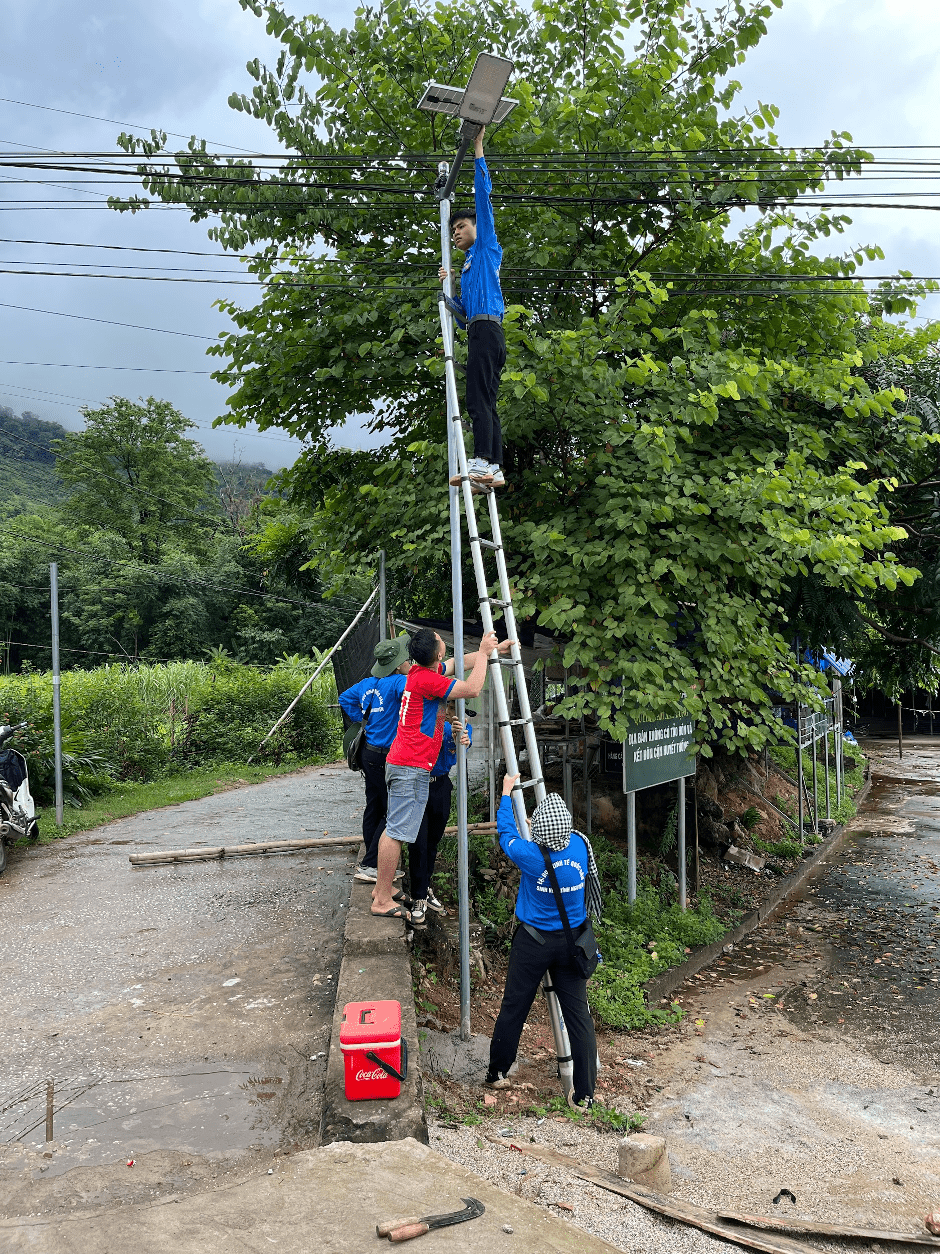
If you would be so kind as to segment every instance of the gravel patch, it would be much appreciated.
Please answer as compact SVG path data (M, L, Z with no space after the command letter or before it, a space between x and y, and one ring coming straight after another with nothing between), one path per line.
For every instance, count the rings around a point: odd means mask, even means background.
M517 1153L487 1140L487 1134L508 1136L519 1142L547 1146L587 1164L616 1172L618 1134L578 1126L566 1119L523 1117L507 1122L486 1119L474 1127L429 1121L430 1146L443 1155L480 1175L490 1183L566 1219L588 1233L605 1240L628 1254L717 1254L739 1248L682 1222L670 1220L575 1176L564 1169ZM701 1189L690 1188L689 1173L671 1157L675 1180L675 1196L707 1207L715 1206L716 1181ZM823 1254L849 1254L870 1248L858 1240L826 1240L795 1233L789 1235ZM872 1245L871 1249L891 1250L896 1254L915 1254L926 1247L894 1243L891 1247ZM792 1214L808 1217L810 1208L789 1207ZM748 1175L748 1167L742 1162L739 1174ZM721 1206L734 1208L728 1200Z
M526 1157L487 1141L483 1133L511 1135L516 1140L544 1145L611 1171L617 1169L617 1135L574 1126L570 1121L524 1117L507 1124L488 1120L474 1128L429 1122L430 1147L484 1177L490 1183L565 1218L587 1232L631 1254L712 1254L730 1249L726 1243L697 1230L660 1217L615 1194L581 1180L561 1168Z

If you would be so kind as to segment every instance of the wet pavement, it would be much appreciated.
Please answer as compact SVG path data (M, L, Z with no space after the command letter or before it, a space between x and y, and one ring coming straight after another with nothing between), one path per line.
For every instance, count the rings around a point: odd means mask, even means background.
M906 737L902 764L884 742L863 745L873 764L872 787L842 844L819 867L799 896L680 989L678 998L689 1014L686 1028L663 1056L648 1129L668 1138L678 1194L694 1202L754 1212L777 1213L918 1232L923 1214L936 1206L938 1186L939 829L937 737ZM783 1186L794 1192L796 1204L773 1201Z
M0 912L5 930L0 962L5 1011L0 1027L0 1214L51 1213L71 1207L123 1203L256 1172L279 1151L318 1144L323 1077L355 847L189 864L130 867L128 853L296 836L355 834L359 830L362 796L360 777L336 766L314 769L127 819L14 857L0 880ZM54 1139L45 1141L50 1080Z

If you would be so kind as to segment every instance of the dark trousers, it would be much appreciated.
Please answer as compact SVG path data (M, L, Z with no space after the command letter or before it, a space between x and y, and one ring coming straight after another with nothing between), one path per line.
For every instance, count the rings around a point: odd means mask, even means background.
M569 1036L573 1061L574 1098L577 1102L593 1096L597 1074L597 1047L593 1024L587 1003L586 982L570 959L564 932L543 932L545 943L541 945L520 925L513 938L503 1002L493 1031L490 1054L490 1070L506 1074L516 1059L521 1033L545 972L549 971Z
M366 851L362 861L362 865L375 868L377 864L378 839L385 827L388 803L388 797L385 776L386 751L382 752L363 746L361 757L361 762L365 783L365 794L366 802L362 822L363 839Z
M428 799L417 839L409 848L410 893L415 900L427 898L439 843L446 827L450 813L453 785L449 775L430 779Z
M474 456L502 466L503 454L501 427L496 405L501 376L506 360L505 337L500 323L483 321L468 324L468 350L466 372L466 406L473 428Z

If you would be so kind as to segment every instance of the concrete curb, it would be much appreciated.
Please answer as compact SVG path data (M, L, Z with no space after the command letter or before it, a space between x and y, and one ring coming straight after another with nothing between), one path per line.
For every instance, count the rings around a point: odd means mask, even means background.
M820 863L841 845L849 826L845 824L837 828L817 846L813 854L791 873L780 880L767 900L749 914L736 926L714 943L697 948L684 963L653 978L644 985L648 1006L655 1007L660 999L669 997L686 979L695 974L718 957L726 945L738 942L761 924L786 900L802 889ZM867 772L864 784L854 799L857 809L868 795L871 785L871 773Z
M409 1137L427 1145L428 1141L420 1080L418 1031L411 976L410 951L402 921L375 918L371 912L372 885L353 881L347 914L342 958L338 980L324 1091L320 1145L342 1142L371 1143L400 1140ZM407 1078L399 1098L391 1100L349 1102L344 1090L344 1061L338 1038L343 1007L349 1002L374 999L398 1000L402 1008L402 1034L408 1050Z

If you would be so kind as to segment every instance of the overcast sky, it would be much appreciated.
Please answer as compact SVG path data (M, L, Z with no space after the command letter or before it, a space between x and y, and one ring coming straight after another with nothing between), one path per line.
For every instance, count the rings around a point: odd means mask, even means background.
M19 104L0 99L0 150L111 151L121 126L50 110L66 110L205 138L212 144L271 151L268 127L226 107L228 94L251 87L244 63L255 56L272 64L277 50L258 19L243 12L236 0L83 0L5 0L0 8L0 93ZM78 428L81 403L100 403L111 394L168 398L195 423L208 454L222 461L234 455L274 467L291 463L299 446L283 435L207 430L224 409L226 392L207 376L215 361L204 356L207 341L229 325L211 303L239 287L0 274L0 403ZM771 20L770 33L735 74L745 88L740 100L777 103L782 112L777 132L782 143L817 144L833 130L847 130L865 147L938 143L937 0L787 0ZM69 263L123 260L142 265L148 257L8 241L26 240L210 250L203 226L192 225L179 210L120 216L102 207L104 197L9 182L10 171L0 177L0 258ZM937 215L923 212L859 210L846 241L880 244L887 254L880 273L902 268L924 275L938 274ZM16 309L11 304L187 333L188 337L127 328ZM54 196L88 202L88 209L14 207L10 201ZM349 24L353 3L318 3L315 10L336 25ZM337 432L337 442L356 446L367 439L357 422ZM79 368L117 365L161 369L123 370ZM213 258L188 258L183 264L214 266ZM937 316L936 299L921 312Z

